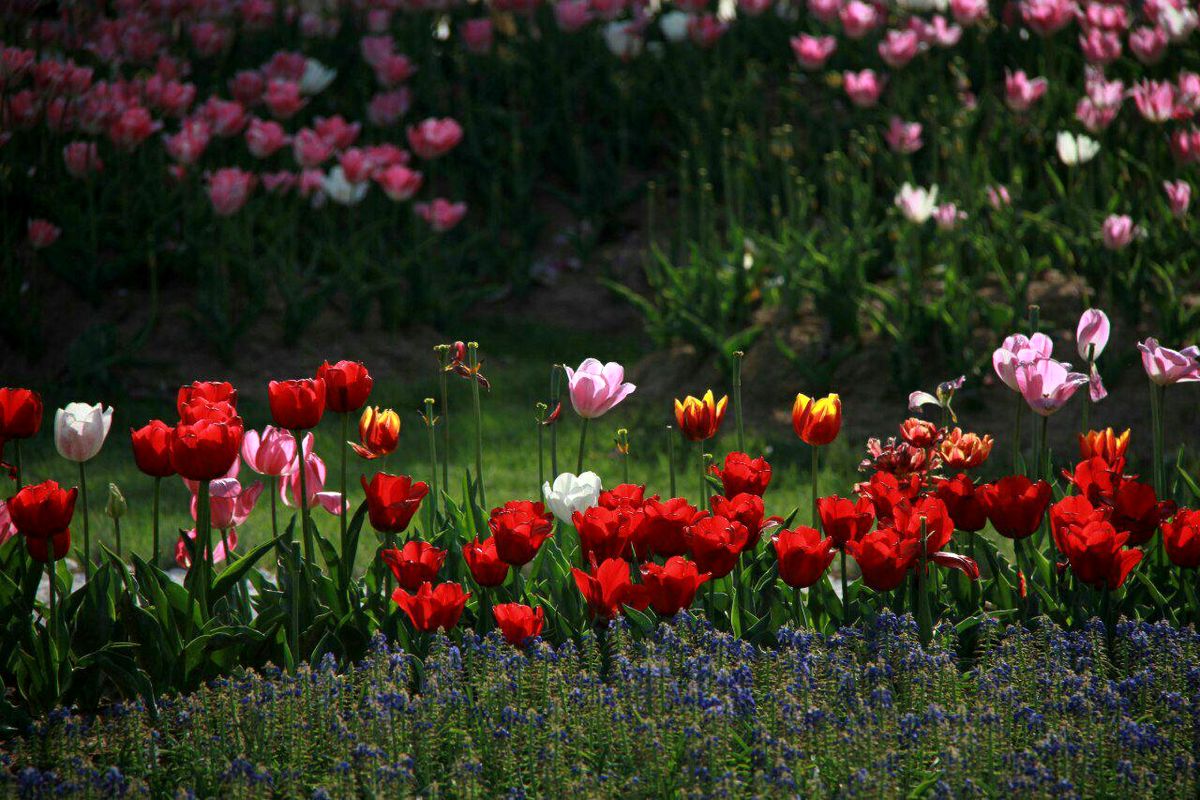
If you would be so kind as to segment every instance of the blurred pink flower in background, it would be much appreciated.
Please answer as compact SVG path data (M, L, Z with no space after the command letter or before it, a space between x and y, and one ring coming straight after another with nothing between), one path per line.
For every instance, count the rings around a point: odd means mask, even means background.
M1187 181L1181 180L1163 182L1163 188L1166 195L1171 212L1175 217L1180 219L1185 218L1190 208L1191 196L1191 186Z
M843 73L843 79L846 93L854 105L865 108L872 107L876 105L883 91L884 80L874 70L866 69L859 72L848 71Z
M220 216L230 216L238 212L247 201L256 181L255 175L235 167L226 167L207 175L207 191L215 212Z
M890 118L889 126L884 133L884 138L888 146L893 152L901 154L911 154L920 150L923 144L921 136L923 128L919 122L906 122L896 115Z
M1012 111L1023 112L1028 110L1047 93L1048 81L1041 77L1032 79L1028 78L1025 72L1021 70L1014 72L1006 70L1005 75L1005 102Z
M1140 27L1129 34L1129 46L1131 51L1140 62L1146 65L1152 65L1161 61L1166 51L1169 41L1168 33L1161 28L1151 27Z
M821 68L836 49L837 45L835 37L831 36L824 36L818 37L805 34L790 38L790 46L797 60L802 67L809 70L815 70Z
M46 248L53 244L59 237L62 231L59 227L44 219L30 219L27 224L27 234L30 245L33 249L38 250Z
M99 155L97 147L95 142L75 141L64 146L63 151L64 163L69 174L76 178L84 178L94 172L99 172L103 170L104 164Z
M558 29L566 33L575 33L586 27L591 20L592 13L587 0L559 0L554 6L554 15Z
M450 118L429 118L407 129L407 137L410 147L417 156L428 160L442 156L454 149L462 140L463 130L457 122Z
M1118 251L1128 246L1140 231L1128 215L1111 214L1103 222L1101 228L1101 235L1104 246L1109 250Z
M254 157L262 159L268 158L290 142L290 138L279 123L271 120L263 120L252 117L246 130L245 135L248 150Z
M465 216L467 209L466 202L452 202L442 198L436 198L428 203L418 203L414 205L414 212L426 222L436 232L445 232L456 226Z
M918 53L921 45L921 37L913 30L888 30L879 44L877 49L882 60L890 67L894 69L900 69L907 65Z
M401 164L394 164L380 171L375 176L375 180L383 191L392 201L406 201L412 198L420 188L423 182L423 176L421 172L412 170Z
M465 21L460 26L459 31L466 49L473 54L486 54L493 48L494 36L492 21L487 18L477 18Z
M863 38L883 22L883 17L876 7L860 0L850 0L846 4L841 6L838 12L838 17L843 27L846 36L852 39L859 39Z

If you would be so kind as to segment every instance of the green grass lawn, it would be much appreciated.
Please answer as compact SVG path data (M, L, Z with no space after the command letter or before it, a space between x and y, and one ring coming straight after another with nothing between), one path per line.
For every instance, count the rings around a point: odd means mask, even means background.
M540 496L535 403L548 399L552 358L574 365L589 356L631 364L644 350L638 339L608 337L598 346L595 335L537 326L508 324L470 332L480 341L492 390L482 395L485 488L488 505ZM151 554L152 480L137 471L129 445L128 428L156 417L174 421L174 393L157 398L116 401L112 433L99 456L86 466L93 548L100 542L113 547L112 522L104 514L108 483L117 483L128 502L128 512L122 521L123 546L144 556ZM619 426L630 429L629 480L647 484L650 492L668 496L670 489L667 424L673 422L670 405L653 404L636 394L590 426L584 463L610 487L622 481L623 466L612 440ZM417 412L426 397L439 395L437 375L432 367L427 377L414 382L377 381L370 403L395 408L404 420L399 449L385 460L367 463L350 452L348 466L349 495L352 509L364 499L358 476L384 470L429 480L430 465L427 432ZM810 496L809 453L786 425L771 429L747 427L748 451L768 456L776 472L766 497L768 512L785 516L799 505L798 521L807 521ZM456 498L461 495L465 468L474 471L475 435L470 383L453 375L450 380L451 490ZM78 483L78 467L56 455L52 437L54 409L75 398L47 394L44 428L37 438L22 445L26 483L52 478L72 486ZM169 563L177 529L191 527L187 489L177 477L162 482L163 564ZM859 443L837 442L827 449L820 485L823 493L848 493L855 479ZM564 393L564 411L557 426L559 471L575 471L581 424ZM694 500L698 492L698 448L675 433L677 492ZM239 385L239 407L249 428L260 428L269 422L265 383L274 376L265 371L258 385ZM328 462L328 489L337 489L340 420L329 414L316 433L316 452ZM251 517L238 532L240 551L270 536L270 501L265 492ZM733 414L728 414L722 433L705 448L719 459L737 446ZM338 522L319 508L312 513L323 533L334 534ZM545 479L551 479L550 430L545 428ZM72 531L75 546L82 545L81 504ZM239 478L245 486L260 478L243 465ZM280 505L281 528L293 511ZM360 563L372 551L365 538ZM425 516L419 515L413 526L419 531Z

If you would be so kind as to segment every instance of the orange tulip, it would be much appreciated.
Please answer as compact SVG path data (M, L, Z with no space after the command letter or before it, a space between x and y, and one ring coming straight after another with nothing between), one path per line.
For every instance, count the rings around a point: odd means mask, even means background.
M972 432L964 432L956 426L948 432L940 445L940 453L945 464L954 469L969 469L978 466L988 459L993 445L993 438L989 435L980 436Z
M792 412L793 427L797 436L812 447L826 445L836 439L841 427L842 411L840 398L836 393L817 400L800 393L796 397Z
M724 396L717 402L711 389L700 399L689 395L682 401L676 398L674 407L677 424L686 438L692 441L702 441L712 438L717 432L721 424L727 407L728 397Z
M396 449L401 428L401 421L397 413L390 409L381 410L377 407L366 407L362 413L359 424L360 444L351 442L352 449L362 458L370 460L388 455Z
M1094 457L1102 458L1109 466L1116 470L1123 470L1125 463L1125 454L1129 443L1130 429L1125 430L1118 436L1110 426L1102 431L1091 430L1086 434L1079 434L1079 441L1080 456L1082 460L1088 460Z

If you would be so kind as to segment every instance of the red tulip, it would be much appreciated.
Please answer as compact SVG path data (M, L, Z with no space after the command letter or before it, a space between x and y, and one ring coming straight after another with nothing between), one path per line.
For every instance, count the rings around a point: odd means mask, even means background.
M987 514L974 483L966 473L960 473L951 479L936 479L935 496L945 504L956 529L966 532L976 532L984 528L987 522Z
M543 542L553 533L553 516L546 512L542 503L529 501L509 501L502 507L493 509L489 521L489 527L495 540L498 554L503 561L513 566L520 567L532 560Z
M1051 486L1042 479L1034 483L1022 475L1012 475L978 488L977 495L996 531L1005 537L1016 540L1030 537L1040 526L1051 496Z
M181 423L173 429L171 441L171 464L174 471L186 479L196 481L210 481L225 475L238 457L243 433L239 418L237 423L202 419L192 423Z
M415 628L420 632L431 633L441 629L450 630L458 623L470 593L465 593L459 583L444 583L434 586L428 582L422 584L415 594L411 594L400 588L394 591L392 599L407 615Z
M641 529L651 552L664 557L684 555L688 549L684 534L685 530L701 513L684 498L673 498L666 501L660 501L655 499L647 500L643 507L644 522Z
M773 536L772 543L778 559L779 574L785 583L794 588L804 588L812 586L819 581L833 560L835 543L832 538L822 538L821 533L814 528L802 526L791 530L781 530Z
M78 489L63 490L56 481L48 480L40 484L27 486L7 501L6 506L12 524L24 538L27 550L34 559L42 563L60 559L66 555L70 547L70 535L69 526L72 519Z
M894 527L901 535L918 543L918 554L920 550L922 530L923 525L925 537L924 546L926 554L932 554L943 549L952 537L955 526L944 503L936 497L922 497L911 504L907 503L897 507L894 512Z
M1163 539L1166 551L1172 563L1178 567L1193 568L1200 567L1200 511L1180 509L1173 519L1162 526Z
M940 432L936 424L917 418L908 418L900 426L900 435L903 440L914 447L925 448L932 446L937 442Z
M331 366L326 360L317 370L316 378L325 382L325 403L329 410L340 413L356 412L366 403L373 386L373 379L364 365L358 362L342 360Z
M719 469L714 463L709 470L721 480L724 496L731 498L742 493L748 493L763 496L771 480L772 469L769 463L762 457L751 459L746 453L732 452L726 455L723 469Z
M405 531L418 510L422 500L428 494L429 488L425 482L415 482L408 476L395 476L381 472L375 474L369 484L364 476L359 477L366 495L369 517L372 527L377 531L383 533L401 533Z
M544 609L540 606L536 608L516 603L497 604L493 609L493 616L507 642L518 647L523 646L528 640L541 634L544 622Z
M379 556L391 570L401 588L410 591L416 591L422 584L433 580L444 563L446 551L435 547L427 542L414 540L408 542L401 548L384 549Z
M724 577L732 571L750 536L744 524L719 516L705 516L694 521L685 531L685 539L692 557L701 571L708 572L715 580Z
M1093 457L1077 463L1073 474L1066 475L1080 493L1094 504L1107 500L1111 502L1121 478L1121 474L1102 457Z
M1111 521L1116 529L1130 533L1128 546L1141 546L1150 540L1161 524L1175 513L1176 505L1172 500L1159 501L1152 486L1132 480L1121 479L1118 483L1112 501Z
M613 619L624 605L643 611L649 604L649 595L645 586L635 584L631 581L628 562L615 558L606 560L588 572L572 567L572 573L579 590L586 602L591 616L595 619Z
M211 401L201 397L195 397L180 406L180 422L187 424L192 424L203 419L208 421L232 423L244 427L243 421L238 414L235 406L224 400Z
M171 444L175 428L160 420L152 420L140 429L131 429L131 440L135 461L139 470L152 477L162 478L176 474L171 462Z
M39 432L43 416L43 403L40 394L33 390L21 388L0 388L0 441L30 438Z
M620 484L612 489L601 492L598 498L597 505L610 510L631 509L640 510L645 502L644 498L645 486L634 484Z
M268 398L273 421L276 426L292 430L304 430L315 428L319 423L325 410L326 390L324 381L318 378L278 381L271 381L268 386Z
M887 472L875 471L869 481L856 486L856 491L870 500L875 511L875 517L881 525L890 524L893 516L893 509L904 502L914 499L921 489L921 477L915 474L901 482L895 475Z
M894 528L886 527L870 532L858 540L848 542L847 549L861 569L863 583L877 591L888 591L900 586L918 556L919 542L902 536Z
M210 403L221 402L226 402L236 409L237 401L237 391L230 382L196 381L189 385L181 387L177 394L177 410L182 418L184 411L184 407L194 400L200 398Z
M1120 434L1116 434L1113 428L1109 427L1102 431L1091 430L1086 434L1079 434L1079 443L1080 457L1085 461L1097 457L1103 459L1114 471L1123 472L1126 461L1126 452L1130 437L1130 430L1127 429Z
M1076 577L1082 582L1100 588L1117 589L1122 585L1130 571L1143 557L1142 550L1123 548L1129 539L1129 533L1118 533L1111 523L1103 520L1093 519L1080 527L1064 527L1058 544Z
M1065 539L1071 529L1079 529L1094 521L1102 521L1107 519L1107 509L1095 507L1085 495L1068 495L1050 507L1049 513L1052 537L1061 552L1066 548Z
M776 516L764 520L765 509L762 497L744 492L731 499L720 496L712 496L711 503L713 514L739 523L747 529L747 538L742 551L752 551L757 545L763 532L780 524L782 520Z
M673 617L681 610L691 606L699 586L711 577L706 573L701 573L696 564L680 556L672 556L662 565L652 562L642 565L641 570L642 582L649 596L649 604L660 616Z
M574 512L572 520L579 537L584 563L597 562L612 558L624 558L630 547L633 528L638 525L644 518L641 512L616 511L600 506L595 506L583 512Z
M857 501L841 498L835 495L818 499L817 505L823 531L833 542L835 547L843 549L849 541L858 540L870 530L875 520L875 511L870 499L860 496Z
M502 585L508 576L509 565L500 558L497 551L496 541L493 536L481 542L476 538L463 546L463 556L474 581L482 587L494 587Z

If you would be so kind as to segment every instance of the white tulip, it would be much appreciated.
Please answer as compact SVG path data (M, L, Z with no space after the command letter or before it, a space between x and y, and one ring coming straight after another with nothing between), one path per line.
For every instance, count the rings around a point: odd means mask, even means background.
M555 517L567 524L571 524L574 511L582 512L597 505L601 489L601 478L593 472L588 471L577 476L571 473L563 473L555 478L553 485L546 481L543 486L543 495L547 506Z
M85 403L74 402L56 411L54 429L55 445L61 456L73 462L82 463L94 458L99 452L111 428L113 409L98 403L93 406Z
M1067 166L1073 166L1086 163L1094 158L1100 149L1100 143L1082 134L1077 135L1061 130L1057 135L1056 144L1060 160Z
M688 37L688 27L692 16L684 11L674 10L662 15L659 21L659 25L665 39L670 42L677 43L685 41Z
M364 181L357 183L352 183L346 179L342 166L335 166L323 179L323 191L329 198L342 205L355 205L362 201L366 195L369 188L368 182Z
M608 23L603 29L602 34L606 45L612 54L623 60L627 61L637 57L641 53L643 46L643 39L632 22L618 20Z
M905 182L895 197L894 202L904 216L912 222L923 225L933 214L937 208L938 186L934 185L928 189L913 186L909 183Z
M333 81L337 75L337 70L327 67L316 59L308 58L305 64L305 70L299 82L300 91L305 95L311 96L323 92Z

